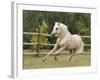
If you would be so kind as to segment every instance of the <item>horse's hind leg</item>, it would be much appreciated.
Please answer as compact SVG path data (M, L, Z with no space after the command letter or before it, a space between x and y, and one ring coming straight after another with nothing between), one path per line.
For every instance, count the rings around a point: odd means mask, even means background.
M55 53L54 60L57 61L57 55Z
M68 61L70 62L74 54L73 52Z
M70 62L72 58L74 55L75 51L74 50L70 50L71 54L70 52L71 55L68 61Z
M70 54L72 54L72 51L74 50L69 50Z

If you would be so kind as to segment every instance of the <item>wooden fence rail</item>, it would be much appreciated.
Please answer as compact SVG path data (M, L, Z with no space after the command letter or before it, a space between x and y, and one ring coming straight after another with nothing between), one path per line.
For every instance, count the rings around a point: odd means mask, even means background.
M41 33L29 32L23 32L23 35L27 35L38 36L38 35L41 36L50 37L52 35L48 34ZM54 46L56 44L44 43L37 43L39 42L35 43L23 42L23 45L28 45L32 46L33 45L37 45L50 46ZM80 36L83 38L92 38L89 36ZM84 46L90 46L88 47L92 46L89 44L84 44ZM36 52L37 50L37 54L39 54L39 50L37 48ZM87 51L86 53L88 53Z
M23 34L28 35L32 35L36 36L37 35L46 36L50 37L52 35L48 34L41 33L39 34L40 33L28 32L23 32ZM83 38L92 38L89 36L80 36Z
M39 33L41 34L38 33L28 32L23 32L23 34L28 35L32 35L36 36L39 35L44 36L48 36L49 38L50 34Z
M32 43L24 42L23 45L37 45L39 43ZM47 43L49 44L44 43L40 43L40 45L49 46L54 46L56 44L51 44ZM84 44L84 46L92 46L89 44Z
M30 32L23 32L24 35L31 35L38 36L36 35L46 36L50 37L50 34L46 34L42 33L38 34L40 33ZM23 45L37 45L39 43L32 43L24 42ZM49 44L44 43L40 43L40 45L50 46L54 46L54 44L51 44L47 43ZM80 36L83 38L92 38L89 36ZM83 46L92 46L90 44L86 44Z

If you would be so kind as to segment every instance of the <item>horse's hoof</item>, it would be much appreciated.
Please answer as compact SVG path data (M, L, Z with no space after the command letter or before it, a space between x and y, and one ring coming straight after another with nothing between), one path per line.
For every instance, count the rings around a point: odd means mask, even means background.
M69 59L68 62L71 62L71 59Z
M45 60L41 60L44 62L45 62Z
M41 60L44 62L45 62L45 59Z
M57 61L57 58L55 56L54 60Z
M71 60L68 60L68 62L71 62Z

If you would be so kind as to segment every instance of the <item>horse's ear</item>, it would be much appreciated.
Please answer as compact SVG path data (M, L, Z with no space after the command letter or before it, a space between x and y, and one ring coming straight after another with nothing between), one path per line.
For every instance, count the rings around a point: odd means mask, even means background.
M55 24L59 23L57 22L53 23Z
M58 22L58 25L60 25L60 22Z
M66 25L67 30L68 28L70 27Z

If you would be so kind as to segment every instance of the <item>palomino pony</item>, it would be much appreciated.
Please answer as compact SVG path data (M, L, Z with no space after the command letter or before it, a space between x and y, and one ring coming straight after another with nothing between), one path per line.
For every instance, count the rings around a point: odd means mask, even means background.
M59 53L63 50L66 49L70 51L71 55L72 56L70 56L68 61L71 61L73 55L77 53L78 54L82 52L83 50L84 44L80 36L76 34L72 35L68 30L68 26L63 24L64 23L56 22L55 23L55 24L53 28L53 30L51 34L51 36L58 36L58 38L55 45L54 46L54 47L43 59L44 62L48 57L48 56L54 52L55 51L56 51L55 54L55 60L57 60L57 57L56 57L58 53Z

